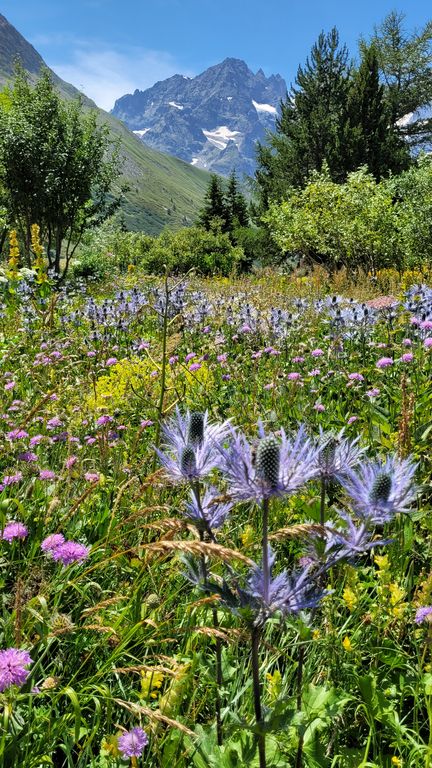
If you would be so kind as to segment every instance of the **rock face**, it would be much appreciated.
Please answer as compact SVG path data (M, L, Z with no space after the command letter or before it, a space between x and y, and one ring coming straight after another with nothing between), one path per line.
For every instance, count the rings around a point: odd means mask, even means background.
M244 174L251 175L255 169L255 144L257 140L265 141L266 129L273 130L281 99L286 97L286 83L280 75L273 75L267 78L261 69L255 75L242 60L229 58L193 78L176 75L144 91L137 90L132 94L125 95L116 101L112 114L124 122L143 142L156 149L176 156L195 166L227 176L234 168L240 176Z

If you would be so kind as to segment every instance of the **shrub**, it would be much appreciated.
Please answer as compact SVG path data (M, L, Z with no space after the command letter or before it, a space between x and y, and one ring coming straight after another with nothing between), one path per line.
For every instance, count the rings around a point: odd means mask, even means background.
M143 262L148 272L161 273L166 265L171 273L185 273L193 268L203 275L210 275L217 274L226 276L236 271L238 265L245 256L242 247L232 245L229 236L217 230L207 231L197 228L187 228L175 233L165 232L154 242Z

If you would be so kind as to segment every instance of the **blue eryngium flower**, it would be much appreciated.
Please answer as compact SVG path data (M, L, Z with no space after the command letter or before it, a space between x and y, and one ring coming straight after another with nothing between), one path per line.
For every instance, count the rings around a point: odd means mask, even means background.
M221 467L229 485L229 492L233 499L245 501L250 500L260 501L271 497L292 493L317 474L317 449L307 436L304 426L300 427L294 439L289 439L282 428L280 431L281 437L280 441L273 435L266 436L260 424L260 438L255 452L244 435L231 429L231 441L228 449L221 448L223 460Z
M323 570L318 571L309 565L290 573L283 571L269 581L267 591L263 569L257 564L252 570L247 580L246 588L239 591L243 607L247 605L255 610L255 623L259 623L265 620L275 613L279 613L283 616L294 615L302 611L315 608L328 592L322 588L319 583ZM275 555L269 546L269 565L271 574L275 561Z
M326 432L320 428L320 434L318 440L317 464L318 470L318 476L326 480L333 479L339 479L349 470L358 464L365 450L358 445L359 437L352 441L344 437L343 429L337 433Z
M411 459L400 459L396 456L386 458L386 462L374 461L362 462L357 471L349 470L342 479L342 484L351 498L354 514L362 520L371 524L382 524L389 521L399 512L407 512L411 503L415 497L416 489L413 482L416 466Z
M158 456L168 476L175 481L186 481L193 482L205 477L215 468L221 464L221 446L229 432L230 426L228 421L214 424L209 423L208 411L204 413L187 411L183 417L177 407L175 416L162 428L163 440L162 449L157 449Z
M197 497L196 493L192 491L190 500L187 504L185 514L196 526L200 530L207 531L210 529L218 529L223 525L232 507L232 502L227 502L219 501L220 492L215 488L209 486L206 490L202 498Z

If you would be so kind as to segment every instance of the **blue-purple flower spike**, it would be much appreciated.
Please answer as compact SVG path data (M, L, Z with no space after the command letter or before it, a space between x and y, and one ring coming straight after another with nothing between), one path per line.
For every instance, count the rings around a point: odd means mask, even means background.
M222 468L229 485L229 492L234 499L241 501L254 500L258 502L273 496L280 496L294 492L317 474L317 449L307 435L304 427L300 427L293 440L288 438L283 430L279 431L281 435L280 441L273 435L266 436L260 427L261 438L256 449L256 454L244 435L231 430L231 442L228 449L222 449L223 462Z
M320 428L320 434L318 440L318 450L317 459L319 476L326 480L333 479L340 479L348 471L358 464L364 453L364 449L358 445L359 437L351 441L344 437L343 430L338 433L327 433Z
M414 476L417 466L409 459L402 459L395 456L387 458L384 463L377 461L362 462L357 471L350 470L345 476L342 481L343 486L351 498L354 512L357 517L371 524L382 524L388 522L399 512L407 512L415 497L416 491L414 483Z
M185 481L193 482L204 478L214 469L220 466L222 460L221 455L221 448L230 430L229 422L215 423L209 423L208 411L204 413L187 411L184 417L177 408L176 414L169 422L162 427L163 442L161 449L157 449L158 456L168 476L173 480L178 482Z

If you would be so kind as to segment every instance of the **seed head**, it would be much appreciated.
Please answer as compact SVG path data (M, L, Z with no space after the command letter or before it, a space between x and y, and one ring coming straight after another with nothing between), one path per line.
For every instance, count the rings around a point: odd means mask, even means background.
M195 475L196 471L196 459L194 450L191 445L186 445L188 446L184 447L181 453L181 470L183 474L187 476L191 476Z
M267 437L261 439L258 445L256 457L256 467L257 475L271 488L277 488L279 480L280 464L280 447L278 442L272 434Z
M198 446L203 443L204 435L204 414L201 412L191 412L189 422L188 429L187 442L194 446Z
M372 503L384 502L388 501L390 494L392 486L392 481L391 477L388 473L382 472L377 475L377 476L373 484L370 496Z

